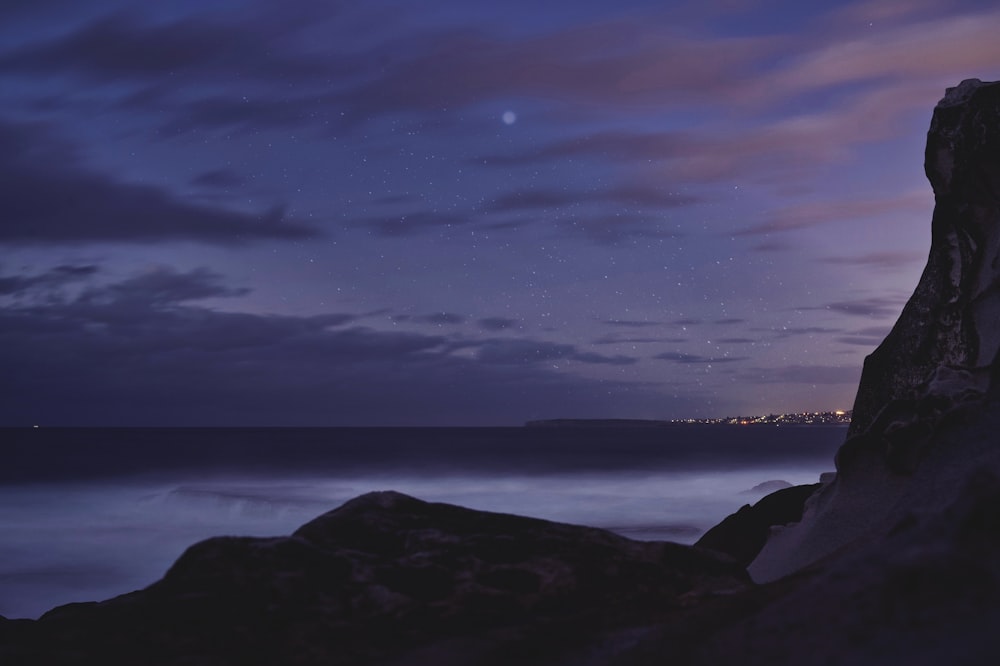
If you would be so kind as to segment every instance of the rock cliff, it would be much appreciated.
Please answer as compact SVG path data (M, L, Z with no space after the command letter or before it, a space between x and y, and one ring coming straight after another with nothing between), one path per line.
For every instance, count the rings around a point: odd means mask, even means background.
M1000 343L1000 83L986 83L972 78L949 90L934 110L925 151L925 171L935 193L931 247L926 267L914 292L888 336L865 361L847 440L837 455L837 477L810 498L801 524L775 533L749 569L756 581L774 580L834 552L863 537L884 532L907 511L919 510L931 495L944 504L954 499L947 495L962 480L953 478L947 482L927 461L933 449L942 447L951 426L980 419L996 392L997 354ZM961 463L963 457L953 450L945 460Z
M972 78L949 90L934 110L925 150L925 172L935 193L931 248L927 265L909 302L885 341L866 359L854 407L849 436L860 435L873 428L884 432L899 413L949 409L949 401L963 401L983 393L989 367L995 364L1000 341L1000 157L1000 83L984 83Z

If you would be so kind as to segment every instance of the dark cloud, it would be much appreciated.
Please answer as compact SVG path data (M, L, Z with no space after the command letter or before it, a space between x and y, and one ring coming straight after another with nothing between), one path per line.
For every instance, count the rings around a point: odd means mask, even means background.
M653 327L661 325L661 322L628 320L604 320L602 322L611 326L631 328L640 328Z
M370 217L357 223L356 225L372 229L378 236L395 237L412 235L435 229L449 228L469 224L470 216L452 213L443 213L423 211L418 211L406 214L378 216Z
M809 202L783 208L769 212L765 221L736 232L736 235L758 235L787 232L830 223L839 223L859 219L866 219L892 213L902 214L927 213L928 200L924 192L911 192L890 198ZM883 258L892 253L882 253Z
M758 244L750 248L752 251L759 252L783 252L795 249L796 246L790 243L779 241L772 241Z
M852 331L847 335L838 338L837 341L846 344L866 347L872 349L882 342L882 341L889 332L889 327L869 327Z
M189 240L220 244L238 244L261 238L300 239L318 236L316 229L283 220L282 207L252 213L190 203L164 189L124 182L85 167L78 159L73 148L52 138L39 125L16 125L0 121L0 208L6 220L0 227L0 243L39 244L105 242L148 242L164 240Z
M884 269L893 269L918 263L926 259L926 254L911 252L879 252L853 256L829 257L820 260L826 263L848 266L866 266Z
M693 205L701 202L700 198L682 194L661 188L648 188L633 186L620 186L586 191L547 190L537 189L513 191L496 198L485 207L489 212L508 212L512 211L569 207L585 203L592 204L611 204L618 207L657 208L673 208Z
M457 325L462 324L466 321L466 317L455 313L441 312L426 315L414 318L415 320L439 326L446 325Z
M745 371L748 381L768 383L825 384L857 384L860 376L861 368L857 366L796 365L780 368L757 368Z
M60 287L66 284L85 280L98 273L100 269L95 265L59 265L43 273L35 275L6 276L0 276L0 295L15 295L35 289Z
M779 339L792 338L790 337L843 333L845 329L815 326L805 326L803 327L785 327L773 329L761 329L755 328L749 330L770 334Z
M678 158L690 153L692 140L686 135L671 133L642 133L622 131L606 131L555 142L533 152L507 155L490 155L477 159L476 163L498 166L516 166L533 164L538 162L557 161L581 157L620 162L647 162Z
M666 352L653 356L654 359L670 361L682 364L699 364L708 365L737 362L747 360L748 357L731 357L727 356L721 357L708 357L697 355L678 352Z
M746 319L740 318L726 318L715 320L713 323L720 325L730 325L741 324L746 323Z
M381 57L381 48L368 56L386 64L379 76L353 89L344 97L356 106L354 113L363 116L405 110L425 110L459 107L500 96L507 98L529 97L557 103L605 103L612 98L619 107L646 108L652 103L664 107L691 103L693 98L704 100L741 81L741 73L774 46L765 40L721 39L709 42L669 34L669 26L648 21L634 20L602 23L505 40L470 27L424 34L387 44L394 57Z
M830 303L824 306L825 309L853 316L874 317L896 317L902 309L902 303L895 298L881 297L870 297L870 298Z
M837 337L837 341L844 344L854 345L863 347L873 349L879 344L880 344L883 338L879 337L851 336Z
M594 364L629 365L635 363L637 359L626 356L608 356L587 352L581 352L573 345L523 339L491 340L478 344L478 359L484 363L495 364L530 364L557 361L575 361Z
M593 344L605 345L614 344L639 344L656 343L679 344L690 341L685 338L637 337L631 337L612 335L607 335L599 338L593 341Z
M556 220L557 232L564 236L581 237L602 245L617 245L627 241L644 238L655 239L673 239L680 236L675 227L662 217L626 210L620 210L603 214L578 214L574 211L564 219Z
M325 75L331 71L312 58L294 57L275 49L277 35L267 35L267 25L256 25L252 32L231 23L224 25L205 20L187 19L170 23L154 24L144 23L129 13L99 19L79 29L43 43L29 45L0 56L0 70L38 75L73 73L98 81L161 79L176 76L189 83L192 77L203 81L206 77L229 78L238 72L243 78L285 81Z
M751 338L741 337L730 337L726 338L717 338L713 340L716 342L722 344L751 344L757 342L757 340Z
M158 268L110 286L90 289L82 293L79 298L82 303L100 303L120 305L127 304L140 304L144 307L155 308L170 306L188 301L222 297L233 297L245 295L250 291L244 288L232 288L223 284L222 276L207 269L198 269L185 273L179 273L169 268Z
M75 298L40 305L0 307L0 390L6 398L0 404L0 421L8 424L91 425L297 425L512 424L511 418L540 418L569 414L581 417L606 410L638 416L656 414L665 399L650 387L611 381L597 382L553 371L551 362L630 364L634 358L593 354L568 345L526 340L471 342L472 356L443 336L379 330L355 325L358 317L344 313L304 317L253 314L213 310L191 303L199 299L239 295L246 292L227 286L219 275L205 269L187 272L162 269L102 287L91 286ZM678 398L684 404L693 410L698 396Z
M505 330L514 327L518 324L519 320L501 317L487 317L478 320L478 324L483 330L492 331L496 331Z
M269 129L308 126L315 116L314 107L318 106L313 96L307 99L259 97L214 96L190 102L175 103L174 118L161 125L160 132L167 137L200 129L220 129L258 132Z
M244 184L245 179L234 171L226 169L217 169L202 173L191 180L191 184L199 187L225 189L238 187Z

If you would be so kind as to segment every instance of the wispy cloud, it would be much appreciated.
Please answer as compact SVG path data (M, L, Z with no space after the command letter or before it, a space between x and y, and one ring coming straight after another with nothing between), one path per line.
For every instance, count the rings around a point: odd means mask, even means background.
M693 354L677 352L666 352L653 356L654 359L669 361L681 364L688 364L709 365L738 362L747 360L748 357L725 356L721 357L709 357Z
M79 159L74 148L54 138L43 126L0 122L0 211L6 218L0 228L0 243L43 244L111 242L147 242L169 240L188 240L219 244L235 245L262 239L305 239L319 236L317 229L286 220L281 205L257 212L249 212L191 202L172 192L156 187L125 182L87 167Z
M900 196L881 199L824 201L799 204L772 211L767 216L767 220L734 233L738 235L757 235L779 233L799 230L824 224L839 223L897 213L929 213L932 207L933 200L929 192L906 193ZM867 256L887 258L894 253L881 253ZM902 254L895 253L894 259L898 261Z

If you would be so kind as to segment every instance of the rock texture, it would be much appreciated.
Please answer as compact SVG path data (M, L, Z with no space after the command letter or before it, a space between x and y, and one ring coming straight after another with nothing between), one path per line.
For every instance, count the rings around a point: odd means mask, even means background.
M847 440L837 455L837 477L810 498L801 525L776 533L749 569L756 581L773 580L820 559L866 535L883 530L895 519L901 498L913 484L913 477L949 426L974 419L984 408L998 372L997 353L1000 348L1000 83L986 83L972 79L950 89L934 110L925 153L925 170L937 199L932 222L932 243L926 267L915 290L890 334L865 361Z
M690 603L690 594L748 587L745 571L729 559L686 545L634 542L602 530L425 502L390 491L361 496L299 528L290 538L214 538L191 547L158 582L144 590L100 603L75 604L54 609L36 622L19 621L18 631L0 634L0 663L9 664L392 664L440 664L583 663L594 654L613 655L633 644L654 619Z
M915 418L951 407L949 401L964 401L983 393L983 387L1000 346L1000 161L1000 83L984 83L972 78L949 90L934 110L925 150L925 172L935 193L931 248L926 267L913 294L888 337L866 360L854 407L849 436L861 435L873 427L883 431L902 413Z

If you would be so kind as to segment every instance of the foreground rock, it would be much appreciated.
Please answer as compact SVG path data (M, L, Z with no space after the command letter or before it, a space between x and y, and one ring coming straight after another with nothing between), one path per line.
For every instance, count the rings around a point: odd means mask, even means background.
M77 604L56 608L36 622L18 622L18 630L0 634L0 663L33 664L431 664L584 663L598 653L608 658L627 649L658 619L692 602L685 594L747 588L746 573L730 560L696 548L667 543L634 542L602 530L428 503L392 491L361 496L305 525L288 538L214 538L191 547L159 581L147 589L101 603Z
M730 555L743 566L749 565L763 548L771 528L798 522L802 519L804 503L819 487L819 483L782 488L766 496L753 505L745 505L704 534L694 545Z

